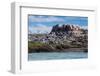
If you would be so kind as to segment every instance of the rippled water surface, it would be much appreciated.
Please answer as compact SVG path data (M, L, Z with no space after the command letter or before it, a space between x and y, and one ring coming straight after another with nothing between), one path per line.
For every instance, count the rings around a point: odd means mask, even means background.
M47 53L29 53L28 55L28 59L29 61L36 60L48 60L61 59L77 59L84 58L88 58L88 53L82 52L57 52L49 53L51 52Z

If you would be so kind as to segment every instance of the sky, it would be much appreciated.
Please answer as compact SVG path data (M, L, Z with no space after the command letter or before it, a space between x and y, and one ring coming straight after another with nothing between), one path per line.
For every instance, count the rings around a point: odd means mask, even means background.
M61 26L63 24L71 24L80 26L86 29L87 29L88 25L88 17L84 17L72 16L57 16L43 15L28 15L28 26L29 30L28 28L28 33L34 33L32 34L39 33L49 33L54 25L59 24Z

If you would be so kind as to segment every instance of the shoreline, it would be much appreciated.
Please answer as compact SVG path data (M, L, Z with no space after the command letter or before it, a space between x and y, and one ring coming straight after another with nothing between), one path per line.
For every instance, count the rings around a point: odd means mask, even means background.
M52 50L50 51L46 51L44 52L43 50L38 52L34 52L34 49L32 52L32 50L29 52L28 50L28 53L49 53L52 52L52 53L55 52L86 52L87 53L88 52L88 48L71 48L67 49L59 50L57 49L56 51Z

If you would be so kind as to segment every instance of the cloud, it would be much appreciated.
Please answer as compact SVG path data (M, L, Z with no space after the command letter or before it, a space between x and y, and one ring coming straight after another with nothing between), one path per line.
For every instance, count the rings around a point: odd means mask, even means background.
M29 21L34 22L63 22L66 21L62 18L51 16L29 16Z
M49 33L51 31L52 27L51 26L47 26L42 24L38 24L35 26L29 26L29 32L27 33L36 33L34 34L41 33Z
M87 20L88 18L89 17L85 17L73 16L66 16L65 19L70 20Z
M81 28L86 29L88 29L88 26L81 26Z
M77 25L72 24L72 25L77 26L84 29L88 29L88 26L84 25L86 26L83 25L81 26L77 24Z

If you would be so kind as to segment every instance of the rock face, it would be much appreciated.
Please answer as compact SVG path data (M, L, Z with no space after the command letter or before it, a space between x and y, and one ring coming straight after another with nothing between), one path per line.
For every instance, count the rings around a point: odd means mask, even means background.
M65 34L70 35L79 36L83 34L85 30L86 32L87 30L80 27L76 25L63 24L62 26L58 26L60 25L58 24L54 26L53 27L50 33L50 34L63 35L67 35Z

